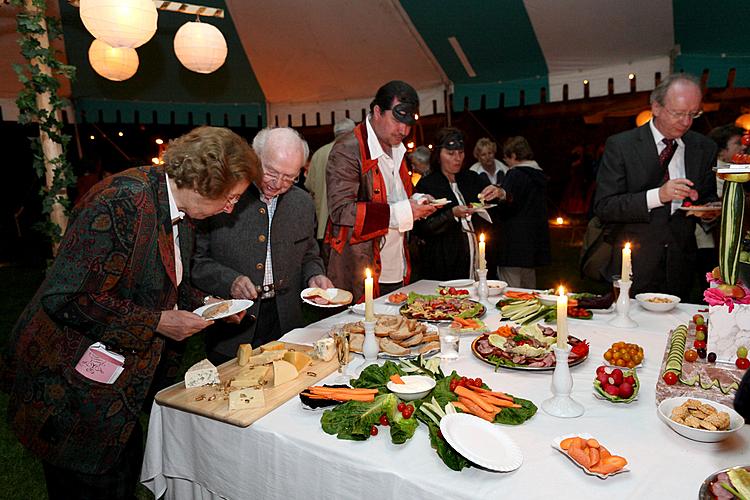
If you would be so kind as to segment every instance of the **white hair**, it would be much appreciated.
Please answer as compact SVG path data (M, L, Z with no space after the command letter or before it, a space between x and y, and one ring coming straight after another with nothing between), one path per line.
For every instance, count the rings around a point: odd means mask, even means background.
M279 128L265 128L258 132L252 142L252 146L264 166L270 159L274 151L281 149L291 150L293 148L300 148L303 156L300 167L306 162L309 155L309 147L307 143L297 131L291 128L285 127Z

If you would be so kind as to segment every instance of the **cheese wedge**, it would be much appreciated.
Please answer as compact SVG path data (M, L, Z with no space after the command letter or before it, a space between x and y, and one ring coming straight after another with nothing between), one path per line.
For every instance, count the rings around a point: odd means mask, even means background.
M186 388L199 387L212 384L221 384L217 368L207 359L203 359L188 369L185 375L185 384Z
M329 337L325 337L327 338L322 338L316 341L313 346L313 355L316 359L327 362L332 360L336 354L335 347L334 339Z
M312 363L312 358L308 355L304 353L295 351L289 351L284 355L283 360L288 362L295 366L295 367L299 373Z
M256 355L249 357L247 364L249 366L258 366L271 363L271 362L281 360L287 352L285 349L281 351L269 351Z
M240 389L229 393L229 410L240 410L257 408L261 408L265 405L263 389Z
M273 361L273 386L276 387L296 379L299 373L293 364L283 360Z
M267 381L267 377L270 371L270 365L261 365L263 366L251 367L240 371L230 383L230 387L238 387L243 388L261 385Z
M286 348L284 343L279 341L273 341L263 345L260 348L262 353L263 352L281 350L285 350Z
M240 344L238 348L237 355L238 364L241 366L247 365L249 359L253 354L253 349L251 344Z

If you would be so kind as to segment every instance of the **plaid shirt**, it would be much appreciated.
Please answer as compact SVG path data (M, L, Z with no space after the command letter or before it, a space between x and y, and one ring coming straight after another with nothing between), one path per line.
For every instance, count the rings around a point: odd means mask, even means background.
M274 281L272 263L271 236L271 229L273 217L277 206L278 196L277 196L268 201L264 196L261 196L261 201L263 201L267 204L268 224L268 231L266 240L267 244L267 248L265 266L265 271L263 285L272 285ZM271 298L275 296L275 291L270 291L261 295L261 298Z

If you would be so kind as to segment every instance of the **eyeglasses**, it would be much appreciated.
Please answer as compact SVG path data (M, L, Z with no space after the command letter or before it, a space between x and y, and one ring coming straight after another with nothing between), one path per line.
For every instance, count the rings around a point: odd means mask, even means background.
M293 177L286 174L281 174L273 169L269 167L264 167L263 175L269 180L282 185L290 185L295 183L299 180L299 175Z
M695 112L675 112L664 106L662 106L670 115L676 119L680 120L687 119L693 120L699 118L703 113L703 109Z

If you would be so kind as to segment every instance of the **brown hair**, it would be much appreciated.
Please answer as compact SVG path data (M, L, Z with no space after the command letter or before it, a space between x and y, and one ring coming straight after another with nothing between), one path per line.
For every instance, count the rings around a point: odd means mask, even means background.
M534 154L527 141L523 136L515 136L507 139L503 145L503 158L509 158L514 153L517 161L533 160Z
M238 182L245 181L249 183L260 181L262 174L258 157L245 140L227 128L201 126L178 138L171 141L163 157L167 173L175 182L178 188L187 188L194 189L202 196L209 199L218 199L227 194Z
M484 137L479 139L475 145L473 152L473 155L475 159L479 160L479 156L482 150L486 148L492 151L494 156L497 151L497 144L489 138Z

